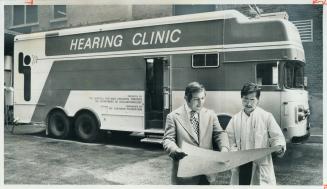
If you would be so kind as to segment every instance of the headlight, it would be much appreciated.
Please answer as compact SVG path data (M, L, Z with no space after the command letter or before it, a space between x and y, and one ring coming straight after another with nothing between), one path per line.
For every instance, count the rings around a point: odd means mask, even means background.
M304 120L305 118L305 114L301 112L299 112L298 115L297 120L298 118L298 122Z
M303 105L299 105L295 107L295 119L297 123L301 121L306 119L306 118L310 113L309 109L305 109Z

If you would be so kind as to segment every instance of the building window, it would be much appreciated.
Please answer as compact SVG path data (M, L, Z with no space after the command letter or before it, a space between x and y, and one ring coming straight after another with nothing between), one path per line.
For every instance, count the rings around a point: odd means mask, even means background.
M15 5L13 8L13 26L22 25L24 25L38 23L38 7L35 5L23 6L25 5Z
M173 14L176 15L194 14L195 13L209 12L217 10L216 9L216 5L210 4L205 4L201 5L174 5L173 8Z
M297 28L300 34L300 35L302 42L312 42L313 40L313 20L300 20L296 21L292 21L292 22Z
M65 19L66 17L66 5L54 5L53 8L53 18L54 20L61 19Z
M264 63L260 64L257 64L256 67L256 74L257 84L260 85L277 85L278 83L278 67L277 63Z
M205 54L193 54L192 59L192 67L195 68L199 68L214 67L218 67L219 65L219 57L218 53L207 53Z

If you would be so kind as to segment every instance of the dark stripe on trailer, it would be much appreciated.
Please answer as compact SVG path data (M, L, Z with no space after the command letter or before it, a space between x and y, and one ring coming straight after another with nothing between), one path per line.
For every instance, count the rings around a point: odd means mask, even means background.
M46 81L36 108L33 114L32 119L33 122L41 122L45 120L45 117L49 110L56 106L64 107L66 103L69 94L71 90L130 90L144 91L145 87L145 63L143 57L133 57L131 58L91 59L79 60L56 61L53 65Z
M129 50L151 49L160 48L182 47L222 44L223 38L223 32L222 30L223 20L217 21L210 21L191 23L172 24L144 27L139 27L106 31L77 34L62 36L46 36L46 47L45 52L47 56L61 55L80 54L87 53L110 52ZM77 39L84 39L85 42L88 38L93 42L94 38L100 38L108 36L117 36L122 35L122 44L119 46L115 46L103 48L83 48L80 50L71 50L71 42ZM177 42L173 43L168 40L167 43L165 37L163 43L150 44L152 32L158 31L167 34L168 30L172 31L179 28L181 34L176 33L175 40L177 36L180 38ZM137 42L141 41L149 44L145 45L133 45L133 39L137 33L141 35L137 35ZM155 41L155 36L152 40Z
M186 23L168 24L155 26L139 27L106 31L93 32L60 36L46 36L46 47L45 52L47 56L65 55L89 53L108 52L148 49L161 48L186 47L197 46L220 45L267 42L282 41L288 41L288 35L282 22L277 20L262 22L240 22L235 18L230 19L224 19L204 21ZM178 34L179 40L175 42L167 42L150 44L152 32L164 32L173 31L177 29L182 32ZM103 48L93 48L93 43L95 38L100 39L106 36L117 36L121 34L122 40L121 45ZM77 50L74 48L70 50L72 42L82 38L84 45L81 45ZM132 43L133 39L137 35L145 43L136 45ZM86 48L83 47L89 38L91 44ZM88 30L86 26L84 30ZM177 35L176 33L175 39L177 39ZM88 47L92 45L92 49Z

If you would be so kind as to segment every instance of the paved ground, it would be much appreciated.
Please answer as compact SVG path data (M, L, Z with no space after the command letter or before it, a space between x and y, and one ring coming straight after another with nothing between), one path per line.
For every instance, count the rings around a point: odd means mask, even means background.
M148 144L139 143L139 137L120 135L108 135L98 142L94 144L81 143L77 141L61 140L52 139L45 136L41 128L32 130L27 127L19 127L15 129L15 136L5 131L5 145L4 180L5 184L110 184L144 184L169 185L171 164L170 160L160 145ZM275 159L275 167L278 184L285 185L322 185L322 143L307 143L296 145L290 144L284 159ZM218 181L214 184L228 184L230 175L229 171L217 175Z
M312 127L310 130L310 136L307 142L312 143L322 143L323 141L323 128L321 127Z
M5 184L153 184L154 179L159 184L168 183L169 177L167 168L162 168L162 166L170 165L170 161L163 151L160 145L147 144L139 143L138 138L119 135L109 137L100 143L90 144L66 140L58 140L45 137L43 133L28 135L12 135L5 132ZM156 174L152 174L155 170ZM20 132L18 127L17 131Z

